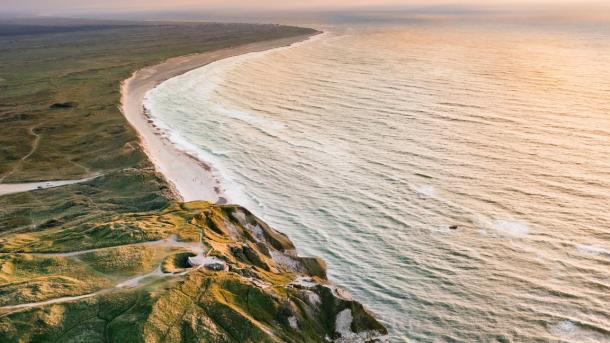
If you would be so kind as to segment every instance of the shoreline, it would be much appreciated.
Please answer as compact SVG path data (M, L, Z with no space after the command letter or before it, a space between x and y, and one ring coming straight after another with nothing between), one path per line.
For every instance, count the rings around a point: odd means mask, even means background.
M269 50L290 46L296 43L303 42L320 33L316 33L309 35L304 35L252 43L213 51L170 58L159 64L143 68L134 72L131 77L121 82L121 98L120 109L124 116L137 133L143 150L155 167L168 183L175 197L185 202L200 200L208 201L219 204L227 203L227 197L223 192L219 181L212 175L212 167L186 152L179 149L166 137L162 135L149 117L143 103L147 93L163 82L177 76L220 60L244 54Z

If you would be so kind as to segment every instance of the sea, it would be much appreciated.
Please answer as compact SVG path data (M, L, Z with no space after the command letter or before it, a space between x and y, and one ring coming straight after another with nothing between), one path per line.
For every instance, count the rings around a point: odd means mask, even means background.
M231 203L243 205L292 239L301 255L320 256L328 262L330 279L343 286L388 326L390 342L610 342L610 28L606 24L551 21L547 23L510 21L433 19L385 23L350 23L323 27L324 33L296 45L224 59L168 80L149 92L144 103L156 124L177 146L209 164Z

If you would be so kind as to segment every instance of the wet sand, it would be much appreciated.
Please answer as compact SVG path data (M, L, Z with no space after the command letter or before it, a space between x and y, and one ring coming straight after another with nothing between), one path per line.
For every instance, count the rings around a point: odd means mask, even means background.
M169 59L160 64L138 70L128 79L123 82L121 87L122 99L121 110L129 122L136 130L140 136L143 148L159 172L164 175L177 198L187 201L203 200L220 203L226 202L226 197L223 193L219 183L212 175L211 167L184 152L179 150L166 138L162 136L147 116L143 103L146 93L164 81L171 78L221 59L252 52L257 52L287 46L308 39L310 35L305 35L275 40L259 42L198 54L188 55Z

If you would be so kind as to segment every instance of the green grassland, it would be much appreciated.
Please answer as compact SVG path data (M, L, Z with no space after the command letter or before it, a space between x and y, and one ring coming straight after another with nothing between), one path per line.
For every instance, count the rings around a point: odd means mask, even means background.
M83 184L75 184L63 187L0 196L0 240L4 232L51 230L59 226L68 226L80 230L82 226L94 218L107 217L119 213L141 210L160 209L168 205L168 199L171 195L164 180L149 166L145 168L133 168L112 172Z
M119 83L130 76L132 72L142 67L155 64L170 57L228 47L251 42L311 33L310 29L269 25L225 24L152 24L114 23L92 29L90 25L74 25L69 32L55 33L49 28L50 33L1 35L3 29L0 23L0 177L5 182L16 182L78 178L95 172L115 170L146 164L145 157L139 148L135 133L126 123L118 108L120 97Z
M292 242L241 207L200 202L177 203L163 178L156 172L141 149L136 136L119 111L119 84L135 70L174 56L222 48L250 42L313 33L314 30L283 26L234 24L89 22L80 20L67 24L0 24L0 183L79 178L96 174L103 175L89 181L68 186L0 196L0 342L321 342L326 341L349 342L356 338L372 342L387 332L383 326L359 304L326 280L326 268L323 260L296 256ZM223 261L227 269L221 271L190 267L187 258L194 256L193 245Z
M0 197L0 232L19 230L37 230L58 225L77 225L91 219L115 213L164 208L170 195L165 182L154 171L138 143L137 136L119 111L120 83L138 69L175 56L229 47L252 42L312 33L311 29L272 25L194 23L152 23L106 22L75 20L56 20L52 24L30 20L24 24L0 22L0 182L21 182L79 178L102 172L105 177L85 183L62 188Z
M9 249L0 249L0 298L4 299L0 305L0 342L32 341L91 342L321 342L327 339L346 339L338 331L336 317L347 310L351 315L349 329L353 335L373 338L386 333L385 328L358 303L343 294L325 280L325 264L318 259L298 257L290 240L241 207L196 202L185 204L172 203L161 211L119 214L110 221L95 222L98 227L114 225L115 235L95 236L95 242L81 246L79 241L90 242L90 232L83 232L82 237L72 236L70 228L59 229L53 234L58 244L51 247L26 244L28 253L13 252ZM184 242L203 242L206 250L226 262L229 270L184 269L184 250L155 245L136 244L172 234ZM160 265L171 265L174 272L189 271L185 274L169 274L165 277L151 277L138 287L125 289L112 286L123 278L152 271ZM20 310L8 309L2 306L42 301L65 296L78 296L98 291L95 297ZM65 252L93 247L107 247L77 256L61 256L40 254L49 250ZM6 236L7 241L27 242L15 232ZM45 235L44 231L30 233L32 242ZM129 234L136 225L143 234L135 238ZM296 282L297 278L307 278L308 285Z

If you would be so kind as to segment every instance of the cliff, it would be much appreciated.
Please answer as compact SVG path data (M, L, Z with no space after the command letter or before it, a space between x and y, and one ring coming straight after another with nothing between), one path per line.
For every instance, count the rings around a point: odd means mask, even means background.
M7 181L13 183L98 177L89 181L56 188L0 196L0 342L259 342L374 341L387 331L345 292L326 281L323 260L297 257L291 242L242 208L201 203L178 204L165 179L156 173L143 150L136 132L120 113L120 83L137 70L177 56L183 56L314 33L311 29L273 25L194 23L139 23L87 21L63 26L41 22L31 34L23 35L23 27L17 26L14 34L0 37L8 48L0 51L0 59L4 66L0 89L0 187Z
M283 342L373 342L382 339L388 332L379 322L346 292L326 279L325 262L318 258L297 256L293 243L283 234L271 228L247 210L238 206L214 205L204 202L175 203L160 211L122 214L109 220L72 227L49 227L33 232L9 234L0 239L0 250L4 252L0 257L0 342L42 341L83 342Z

